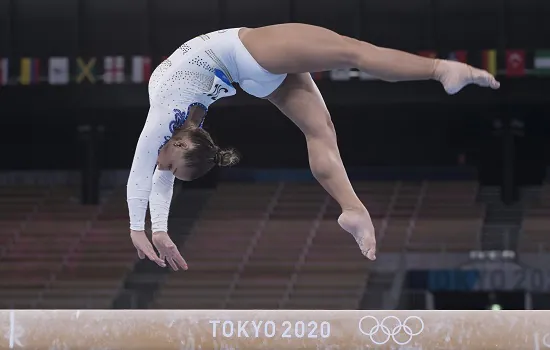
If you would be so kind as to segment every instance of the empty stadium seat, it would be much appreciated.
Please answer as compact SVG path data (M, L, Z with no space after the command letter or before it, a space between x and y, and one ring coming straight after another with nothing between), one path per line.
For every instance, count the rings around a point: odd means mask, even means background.
M103 202L97 206L84 206L79 203L79 189L65 186L43 187L22 187L0 187L0 207L4 209L0 218L0 298L4 300L0 305L4 307L39 308L110 308L114 297L121 287L124 276L131 270L136 260L135 250L128 238L127 210L125 203L125 194L123 190L102 196ZM106 220L100 214L105 212L109 213Z
M190 235L181 249L189 265L189 271L168 274L151 307L167 309L234 308L239 309L264 308L356 309L369 281L371 264L362 255L353 237L339 227L337 220L341 208L318 183L222 183L212 195L195 222ZM101 204L96 206L81 206L77 199L77 188L61 187L0 188L0 206L3 210L0 223L0 307L66 308L109 308L117 295L122 289L125 276L133 269L137 256L129 238L125 192L123 187L102 194ZM358 195L368 208L376 228L378 248L381 253L401 252L466 251L478 248L485 207L475 201L478 187L476 182L410 182L389 181L385 182L360 182L353 185ZM536 203L529 206L524 223L520 246L529 251L540 250L548 244L546 232L550 210L550 190L544 187Z
M161 308L217 308L248 309L293 308L297 303L310 308L336 308L349 307L356 308L366 281L367 265L352 236L341 229L336 222L334 203L317 183L253 184L242 184L228 183L220 186L202 213L185 245L184 251L190 270L184 274L171 274L157 296L154 307ZM323 280L333 285L323 293L318 291ZM388 199L375 198L384 204L373 207L382 213ZM376 191L381 189L371 186L366 186ZM344 273L346 278L335 278Z

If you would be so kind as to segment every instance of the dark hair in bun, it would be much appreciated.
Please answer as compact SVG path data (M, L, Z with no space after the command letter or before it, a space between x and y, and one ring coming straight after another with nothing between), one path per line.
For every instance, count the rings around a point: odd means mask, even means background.
M217 166L223 167L232 166L236 164L240 161L240 156L238 152L234 149L232 148L225 149L217 148L217 151L214 157L214 161Z
M233 148L222 149L215 144L208 132L201 128L195 127L179 129L173 136L175 138L187 139L193 146L186 150L183 155L186 165L190 170L192 180L202 176L212 169L215 165L222 167L232 166L238 163L240 159L239 153Z

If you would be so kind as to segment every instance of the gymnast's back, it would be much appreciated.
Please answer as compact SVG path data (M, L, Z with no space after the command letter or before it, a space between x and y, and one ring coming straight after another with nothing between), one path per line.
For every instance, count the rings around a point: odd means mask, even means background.
M232 84L238 84L244 91L253 96L263 98L272 93L282 82L287 74L272 74L261 67L251 55L240 39L239 34L243 28L231 28L217 31L195 37L182 45L157 67L153 73L149 85L149 92L151 104L164 104L166 108L175 103L190 100L202 104L206 107L220 98L234 95L236 91Z
M238 36L239 28L222 30L198 36L186 42L177 49L153 71L149 84L149 96L151 105L172 109L181 108L183 104L199 103L207 107L219 98L232 95L236 92L232 85L236 81L234 77L235 70L230 47L232 40L226 40L232 36ZM226 89L220 91L220 86ZM219 85L217 92L215 85Z

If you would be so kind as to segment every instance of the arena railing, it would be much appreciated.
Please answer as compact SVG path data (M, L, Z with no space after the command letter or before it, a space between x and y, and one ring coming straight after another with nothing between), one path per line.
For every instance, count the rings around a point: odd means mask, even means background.
M420 212L427 188L427 182L424 181L421 188L419 196L418 196L416 204L411 217L409 225L407 229L406 236L406 240L405 244L408 244L410 242L414 229L416 225L416 221Z
M402 183L401 181L397 181L394 186L393 192L391 196L381 224L378 230L378 241L383 242L386 235L388 226L392 216L399 194Z

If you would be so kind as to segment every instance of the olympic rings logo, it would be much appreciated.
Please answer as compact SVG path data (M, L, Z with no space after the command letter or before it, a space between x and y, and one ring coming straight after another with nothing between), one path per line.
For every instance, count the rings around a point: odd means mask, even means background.
M377 345L383 345L387 343L392 339L397 345L405 345L411 342L414 336L421 334L424 329L424 323L420 317L412 316L407 317L403 322L398 318L394 316L388 316L383 318L381 322L374 316L365 316L359 320L358 328L361 333L369 337L372 342ZM364 328L363 322L367 320L372 320L375 322L367 332ZM417 322L420 329L414 332L412 327L415 327L415 319ZM405 341L402 339L408 339Z

